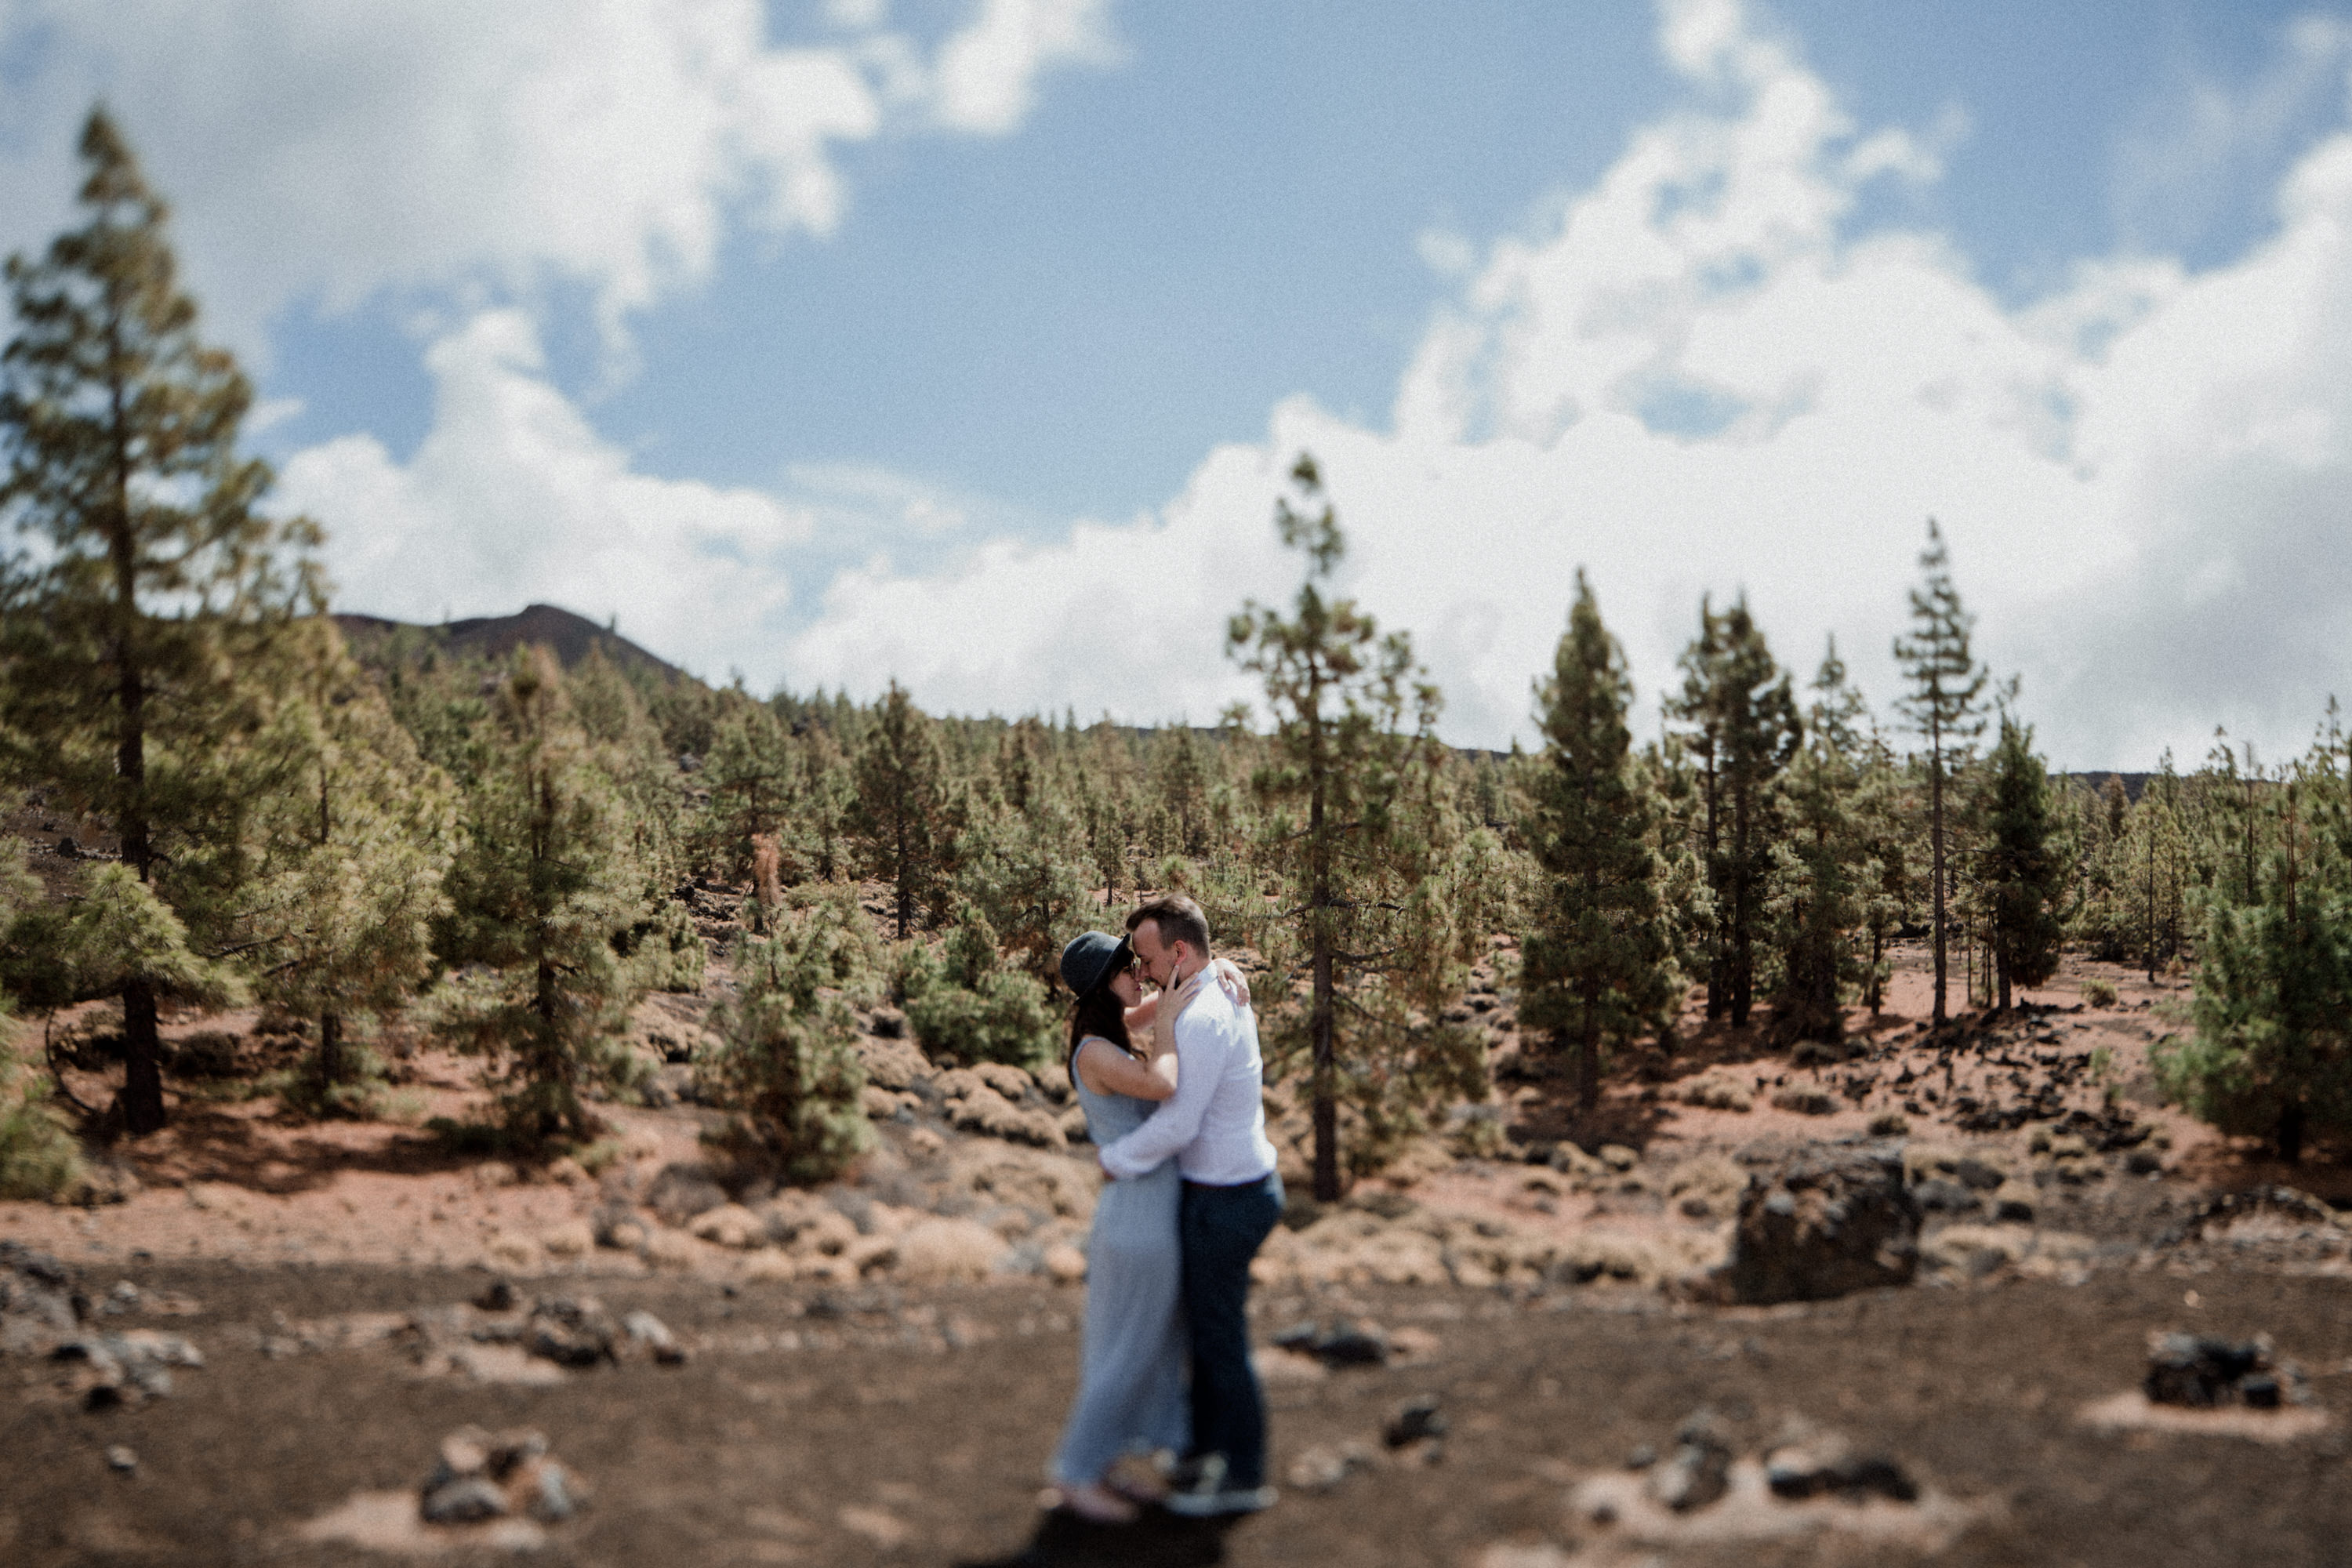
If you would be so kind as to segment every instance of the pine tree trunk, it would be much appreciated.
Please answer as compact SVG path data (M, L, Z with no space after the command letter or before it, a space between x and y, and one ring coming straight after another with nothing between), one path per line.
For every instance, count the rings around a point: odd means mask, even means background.
M1947 916L1945 865L1945 834L1943 795L1943 773L1939 735L1931 733L1931 828L1935 987L1932 1023L1937 1026L1948 1021L1947 994Z
M1588 1115L1596 1109L1600 1091L1600 1030L1598 1025L1597 999L1588 994L1578 1052L1576 1088L1580 1111Z
M2304 1141L2305 1116L2305 1107L2300 1100L2290 1100L2281 1110L2277 1128L2276 1142L2281 1160L2291 1164L2299 1163Z
M116 504L120 508L109 545L116 595L115 652L120 676L118 693L121 710L116 763L120 792L116 826L121 857L143 883L150 882L152 853L144 792L144 685L136 646L136 568L130 508L129 455L117 443ZM156 997L151 984L139 976L124 991L126 1077L121 1097L126 1131L135 1137L161 1130L167 1120L162 1094ZM121 429L123 412L120 388L115 388L115 426Z
M1321 742L1319 700L1313 700L1307 719L1316 727L1311 735L1310 773L1312 781L1307 840L1310 867L1309 920L1312 923L1312 1010L1314 1168L1312 1187L1318 1202L1333 1203L1342 1195L1337 1145L1334 937L1328 923L1333 901L1326 833L1325 762Z
M1753 984L1752 918L1748 906L1751 878L1748 858L1749 837L1749 793L1743 789L1735 794L1731 858L1733 867L1729 965L1729 1019L1735 1028L1746 1026L1751 1011Z
M156 997L152 987L143 980L135 980L126 985L123 994L126 1075L121 1100L123 1109L125 1130L135 1137L161 1130L167 1123L162 1094Z
M322 1091L331 1089L343 1076L341 1016L332 1010L320 1014L318 1063L319 1086Z
M907 828L902 816L897 831L896 881L896 938L903 942L908 938L911 917L911 891Z

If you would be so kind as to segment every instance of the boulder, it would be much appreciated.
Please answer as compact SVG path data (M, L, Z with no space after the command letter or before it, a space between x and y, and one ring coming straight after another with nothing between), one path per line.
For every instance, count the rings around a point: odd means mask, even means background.
M525 1324L522 1343L530 1353L565 1367L585 1368L614 1360L620 1330L604 1306L593 1298L552 1297L537 1300Z
M1903 1181L1901 1163L1891 1154L1868 1149L1816 1146L1751 1175L1740 1200L1731 1255L1723 1278L1734 1300L1754 1304L1830 1299L1863 1289L1909 1283L1916 1268L1920 1210Z
M2265 1334L2243 1342L2183 1332L2151 1333L2148 1362L2142 1390L2150 1403L2200 1407L2238 1405L2259 1409L2276 1409L2286 1399L2300 1404L2305 1396L2301 1369L2274 1361L2272 1343Z
M1701 1410L1685 1418L1675 1433L1675 1446L1664 1459L1648 1468L1643 1486L1655 1501L1676 1512L1686 1512L1716 1501L1727 1491L1733 1447L1710 1412Z
M730 1202L726 1192L713 1178L708 1168L698 1164L674 1163L664 1166L648 1184L643 1201L667 1226L683 1226L700 1215Z
M89 1310L88 1302L77 1292L71 1274L56 1258L12 1241L0 1241L0 1354L47 1354L61 1339L73 1335Z

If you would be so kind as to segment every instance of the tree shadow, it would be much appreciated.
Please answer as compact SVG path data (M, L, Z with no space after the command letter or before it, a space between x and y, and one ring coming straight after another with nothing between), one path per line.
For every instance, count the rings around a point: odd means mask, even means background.
M462 1152L430 1132L399 1131L355 1143L290 1131L283 1121L236 1113L204 1101L173 1096L168 1126L160 1137L118 1147L136 1163L166 1165L190 1178L216 1182L277 1196L289 1196L329 1186L342 1173L422 1175L464 1171L480 1163L480 1156Z
M1007 1556L959 1561L955 1568L1204 1568L1225 1561L1224 1537L1237 1521L1232 1518L1191 1520L1150 1508L1135 1524L1122 1526L1097 1525L1058 1509L1041 1515L1032 1541Z

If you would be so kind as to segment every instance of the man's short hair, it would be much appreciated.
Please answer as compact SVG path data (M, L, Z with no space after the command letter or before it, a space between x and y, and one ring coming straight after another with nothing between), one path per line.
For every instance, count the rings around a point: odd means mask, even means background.
M1126 930L1132 934L1143 921L1151 921L1163 945L1181 940L1202 956L1211 953L1209 927L1202 908L1188 895L1173 894L1158 897L1136 908L1126 919Z

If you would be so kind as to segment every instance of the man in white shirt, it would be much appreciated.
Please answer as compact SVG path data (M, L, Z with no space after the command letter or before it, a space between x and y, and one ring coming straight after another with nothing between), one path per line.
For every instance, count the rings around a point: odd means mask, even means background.
M1139 1177L1174 1155L1183 1180L1180 1222L1184 1299L1192 1358L1192 1442L1200 1466L1195 1483L1167 1500L1171 1510L1195 1516L1250 1512L1271 1505L1275 1490L1265 1484L1266 1429L1264 1397L1252 1361L1246 1310L1251 1261L1283 1212L1284 1193L1265 1125L1262 1095L1263 1067L1254 1011L1208 972L1213 960L1206 919L1196 901L1180 895L1150 900L1126 921L1135 955L1165 999L1156 1026L1170 1029L1178 1063L1177 1090L1138 1130L1099 1150L1100 1165L1113 1178Z

